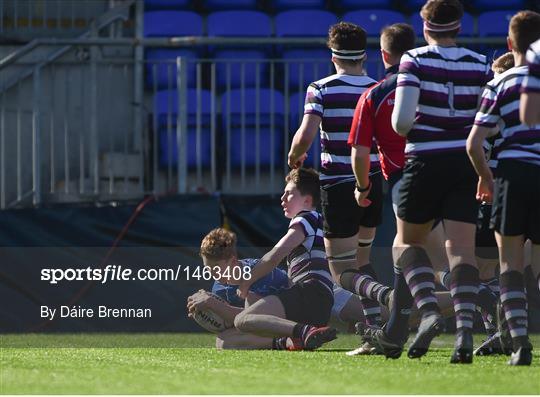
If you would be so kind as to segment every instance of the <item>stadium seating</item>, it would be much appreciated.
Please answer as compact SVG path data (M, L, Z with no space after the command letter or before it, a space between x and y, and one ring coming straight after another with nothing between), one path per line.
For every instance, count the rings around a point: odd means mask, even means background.
M176 9L187 9L191 8L193 1L191 0L145 0L144 3L145 10L155 10Z
M246 166L251 167L256 164L258 151L260 165L270 165L272 157L276 166L281 165L283 160L283 127L284 103L283 96L279 91L267 89L260 89L257 101L257 91L253 89L240 90L234 89L223 93L221 100L223 135L221 146L226 146L226 138L228 134L231 141L229 157L233 167L241 166L243 158ZM242 150L242 131L245 135L245 145ZM272 108L275 114L273 121L271 115ZM257 152L257 135L259 139L258 150ZM242 114L242 106L246 110Z
M230 47L210 48L214 58L219 61L217 65L217 78L219 87L238 88L243 84L247 87L253 87L257 85L257 73L259 76L259 84L264 84L266 80L267 62L256 63L252 60L263 60L267 58L267 51L261 50L259 46L251 45L240 47ZM246 10L236 10L232 11L222 11L213 13L208 16L208 35L225 37L229 36L238 37L268 37L272 35L272 24L269 16L261 12ZM235 61L229 68L231 72L227 72L227 64L224 60ZM241 74L243 68L245 72L245 77L243 83ZM227 73L230 73L230 79L227 78Z
M354 23L362 27L367 32L368 36L379 36L383 27L394 23L405 22L407 18L402 14L397 12L380 9L368 9L364 10L354 11L346 13L343 17L344 22L345 21Z
M258 9L258 0L204 0L203 3L205 8L210 11L224 10L247 9Z
M475 8L479 11L504 10L518 10L526 8L527 4L527 1L521 0L475 0L474 3Z
M482 37L497 36L506 36L508 32L508 25L511 18L513 16L513 12L505 11L489 11L483 13L479 15L478 20L478 35Z
M338 21L336 15L330 12L319 10L293 10L281 12L275 16L275 32L277 37L325 37L328 33L328 27Z
M340 7L345 10L371 9L391 9L392 0L360 0L362 1L356 0L340 0L338 2Z
M275 0L271 3L274 9L280 11L296 9L325 9L325 0Z
M288 72L284 71L281 75L285 79L288 73L288 85L292 89L305 91L309 83L320 79L335 72L331 64L331 54L330 50L324 49L292 49L283 51L282 59L285 61L283 67L288 69ZM292 62L287 62L288 59Z
M407 9L411 11L416 11L420 10L423 5L424 5L426 1L424 0L407 0L403 2L405 3L404 4Z
M367 61L364 65L364 69L366 70L366 74L376 80L381 80L384 76L384 65L382 62L381 53L379 49L367 49Z
M197 163L197 112L199 111L201 134L200 140L201 160L202 167L209 167L211 159L211 136L210 129L211 107L211 95L209 91L204 90L200 90L200 108L198 105L198 99L197 90L190 89L186 92L189 99L187 108L188 116L187 126L188 130L188 140L187 144L188 164L189 167L195 167ZM177 90L164 90L156 93L154 100L154 116L157 124L159 141L159 162L160 166L176 165L178 161L176 134L178 103Z
M303 118L305 93L293 93L289 99L289 130L290 132L289 141L291 141L294 134L300 125L302 118ZM318 134L314 140L308 153L308 157L304 163L305 166L309 167L313 167L318 164L320 155L320 134Z
M461 21L461 28L460 35L469 37L475 35L475 25L473 16L470 14L465 12ZM410 22L418 36L422 36L423 32L423 21L419 13L415 13L411 16L411 20Z
M203 24L202 17L197 13L189 11L175 11L170 10L166 11L155 11L145 12L144 17L144 37L164 37L187 36L199 36L203 35Z
M145 80L147 88L154 89L155 83L158 89L176 88L177 82L177 76L176 57L184 57L193 62L188 61L187 76L188 87L194 87L196 83L196 66L193 60L197 59L198 55L195 51L184 49L167 49L151 48L146 50L145 59L145 68L146 76Z

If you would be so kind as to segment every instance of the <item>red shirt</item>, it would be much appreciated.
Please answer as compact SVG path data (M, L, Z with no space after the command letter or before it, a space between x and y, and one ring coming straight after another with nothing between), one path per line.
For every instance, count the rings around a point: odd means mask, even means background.
M348 140L348 144L352 146L363 146L371 148L373 140L375 140L379 154L379 159L381 166L383 175L387 180L390 174L403 168L405 159L404 151L405 147L406 139L398 135L393 129L391 123L391 118L394 105L396 84L397 82L397 66L387 69L389 73L386 78L382 80L364 92L358 101L355 111Z

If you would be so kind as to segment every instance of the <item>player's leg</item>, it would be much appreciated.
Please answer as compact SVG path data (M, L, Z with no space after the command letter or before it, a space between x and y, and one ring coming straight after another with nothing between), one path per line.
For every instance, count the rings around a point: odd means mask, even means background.
M263 337L242 332L235 328L230 328L220 333L216 338L216 348L221 349L272 349L275 338Z

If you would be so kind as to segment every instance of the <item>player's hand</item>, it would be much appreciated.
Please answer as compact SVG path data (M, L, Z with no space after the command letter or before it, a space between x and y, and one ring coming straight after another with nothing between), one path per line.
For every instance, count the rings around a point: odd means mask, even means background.
M288 164L291 169L296 169L302 167L302 166L304 162L307 158L308 157L307 153L303 153L301 156L297 157L295 156L293 157L292 153L289 153L288 158Z
M356 188L354 191L355 198L357 202L357 204L361 207L367 207L371 204L371 200L367 199L368 194L369 195L371 187L371 185L368 190L364 192L359 192Z
M252 284L250 280L241 280L237 290L237 295L243 299L247 299L248 296L250 292L249 289L251 285Z
M203 290L199 290L198 292L188 297L187 301L188 317L197 310L203 310L209 308L213 299L214 299L207 291Z
M493 178L484 178L480 177L478 183L476 197L476 199L482 202L491 203L493 199L493 191L494 185Z

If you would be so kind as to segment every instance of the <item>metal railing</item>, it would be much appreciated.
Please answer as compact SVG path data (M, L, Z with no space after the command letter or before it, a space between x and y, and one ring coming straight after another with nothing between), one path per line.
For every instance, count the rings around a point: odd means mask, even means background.
M155 61L142 59L142 49L239 44L318 45L325 39L274 39L196 38L142 39L140 30L134 39L89 37L73 39L40 39L35 48L69 47L62 55L52 59L50 51L44 58L24 63L22 55L0 61L0 72L22 67L23 72L4 79L0 95L0 208L58 202L122 200L171 191L182 193L197 191L241 193L278 193L288 170L286 158L291 138L302 116L303 100L307 84L332 72L329 59L218 59L180 57ZM309 156L317 167L318 148L315 144ZM502 37L473 42L503 44ZM368 69L379 60L369 59ZM377 39L372 38L369 43L376 46ZM143 87L146 79L146 92L143 97Z

